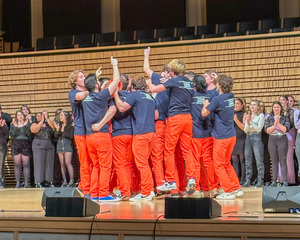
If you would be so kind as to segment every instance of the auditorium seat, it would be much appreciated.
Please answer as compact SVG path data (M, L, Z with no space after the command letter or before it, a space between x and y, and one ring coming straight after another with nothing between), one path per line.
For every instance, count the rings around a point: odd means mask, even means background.
M67 49L74 48L73 39L73 35L68 35L70 36L57 36L56 38L55 45L56 49Z
M124 31L122 32L117 32L116 40L120 45L129 44L134 44L138 42L134 39L134 31Z
M204 34L204 38L213 38L224 37L224 34L220 34L222 33L218 34L220 33L216 34Z
M196 33L197 38L203 38L203 35L208 34L215 34L216 32L216 25L212 24L208 25L203 25L197 26L197 35Z
M48 50L54 50L54 37L48 37L44 38L38 38L36 44L36 49L37 51Z
M81 35L75 35L74 44L79 46L79 48L92 47L98 46L97 45L94 41L94 34L83 34Z
M217 26L218 30L217 32L218 34L222 34L230 32L237 32L237 23L227 23L223 24L218 24Z
M247 21L245 22L241 22L237 25L238 31L236 32L228 32L224 35L229 36L235 36L246 35L249 31L253 31L255 30L259 31L259 21Z
M250 30L249 33L249 35L262 34L266 34L271 32L268 30Z
M263 19L265 20L261 20L261 27L258 31L257 29L253 30L249 30L249 35L258 34L263 34L270 33L271 29L278 28L280 28L281 24L281 19Z
M281 26L281 19L279 18L277 19L267 19L261 20L261 30L268 30L276 28L280 28Z
M136 33L136 40L140 42L141 43L146 43L157 42L158 40L159 39L155 38L154 29L152 30L137 30Z
M239 32L245 32L253 30L259 30L259 21L248 21L244 22L240 22L239 27Z
M164 42L165 41L175 41L179 40L179 37L175 37L174 32L174 28L165 28L161 29L158 29L157 32L157 38L161 40L160 41Z
M198 38L197 37L195 34L195 28L194 26L192 27L181 27L177 29L177 36L183 40L194 39Z
M225 36L229 37L232 36L239 36L246 35L246 32L229 32L224 34L226 35Z
M283 21L283 27L281 28L275 28L271 31L274 32L280 32L293 31L300 26L300 17L297 17L293 18L284 18Z
M110 32L112 33L97 33L96 36L96 41L99 45L100 46L106 46L115 45L118 43L115 40L115 32Z

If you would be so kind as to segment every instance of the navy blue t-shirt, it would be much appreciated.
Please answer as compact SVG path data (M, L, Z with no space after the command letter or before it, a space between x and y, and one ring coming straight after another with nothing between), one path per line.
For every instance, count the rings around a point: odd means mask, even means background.
M144 91L140 90L129 93L128 95L125 102L127 102L132 108L132 123L133 133L134 135L143 134L151 132L155 132L155 121L154 121L156 105L154 98L149 94Z
M131 119L132 115L132 109L130 109L124 112L120 112L118 109L112 120L112 128L113 126L112 136L127 135L131 135L133 134L132 127ZM121 100L125 102L129 93L126 91L119 91L119 95L121 99ZM110 105L114 105L115 107L115 101L112 99L110 103Z
M218 96L219 95L219 91L218 93L217 88L215 88L211 90L207 90L208 94L209 92L211 96L214 97Z
M207 90L207 91L212 97L212 98L217 96L219 95L219 91L218 93L217 88L215 88L211 90ZM215 117L214 115L216 114L212 113L210 115L211 119L211 123L213 127L215 123Z
M232 137L236 135L234 127L234 119L233 121L234 113L234 107L235 103L234 94L232 93L224 93L220 95L215 97L214 97L207 108L211 113L214 112L215 114L215 123L213 127L213 129L212 136L217 139L224 139Z
M159 113L159 117L158 120L160 120L164 121L167 119L168 115L168 111L170 100L170 93L169 89L164 90L166 91L158 92L155 98L157 108ZM158 74L153 72L152 76L151 77L152 82L155 86L156 85L162 84L160 83L161 75Z
M105 115L108 109L108 103L111 97L111 96L108 89L104 89L103 91L99 92L91 92L82 102L83 107L84 111L84 116L85 124L87 132L87 135L93 134L94 132L92 128L92 125L101 121L101 120ZM100 130L99 132L108 133L109 133L109 125L107 122Z
M74 129L75 127L74 135L86 135L86 131L84 121L83 109L82 105L82 101L77 101L76 98L76 94L81 91L74 89L72 89L69 93L68 95L72 111L72 113L74 117Z
M172 78L170 79L163 84L165 87L170 89L170 102L168 112L168 116L174 116L180 114L186 114L190 113L190 106L192 99L194 88L194 83L184 76L178 76L180 77Z
M212 98L210 94L211 93L205 92L206 93L201 93L197 91L194 91L193 97L191 105L191 113L193 121L193 138L207 138L211 136L212 128L210 116L204 117L202 116L201 111L203 107L203 102L206 98L210 103Z

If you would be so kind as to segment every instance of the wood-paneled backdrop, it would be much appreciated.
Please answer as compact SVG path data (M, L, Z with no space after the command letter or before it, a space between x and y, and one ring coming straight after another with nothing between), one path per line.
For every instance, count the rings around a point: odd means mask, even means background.
M253 99L259 99L266 102L268 112L273 101L277 100L279 95L286 94L293 94L298 101L300 97L300 31L292 33L282 33L214 39L208 39L149 44L152 48L150 58L150 63L153 70L159 72L164 64L175 58L183 60L187 66L187 70L191 70L197 73L202 73L208 69L214 69L221 73L226 73L234 78L234 87L233 91L237 97L245 97L248 103ZM143 74L143 49L149 45L138 45L117 46L109 48L99 47L100 48L63 50L26 53L4 54L0 55L0 101L3 111L14 115L15 111L20 108L22 104L28 104L33 112L48 110L52 118L57 107L70 110L68 98L69 87L68 78L70 72L76 69L83 69L89 73L94 71L102 65L103 76L112 77L112 68L110 64L110 56L116 57L119 61L120 72L130 74Z
M222 41L218 39L213 42L206 40L179 41L177 45L170 45L175 43L154 43L151 50L150 63L153 70L159 72L164 64L175 58L181 59L186 63L187 69L199 74L208 69L214 69L221 73L226 73L234 79L234 92L236 96L245 97L248 103L252 99L259 99L266 102L268 107L280 94L291 94L300 100L300 36L296 32L285 38L283 33L275 34L268 34L267 36L277 36L278 38L255 39L250 37L225 38L238 41ZM108 49L103 47L87 49L60 50L28 53L4 54L0 55L0 103L3 111L12 114L23 104L29 104L33 113L47 109L52 115L57 108L70 109L68 99L69 84L68 79L70 72L76 69L83 69L89 73L94 71L102 65L103 76L112 77L112 69L110 63L110 56L116 57L119 61L120 72L130 74L143 74L143 48L148 45L136 45L118 46ZM184 43L191 43L188 45L179 45Z

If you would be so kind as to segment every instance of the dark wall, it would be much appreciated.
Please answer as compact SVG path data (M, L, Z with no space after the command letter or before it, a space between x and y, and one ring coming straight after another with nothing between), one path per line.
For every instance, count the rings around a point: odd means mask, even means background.
M248 21L255 20L268 19L279 18L279 0L206 0L207 10L207 24L225 23L236 22Z
M31 0L3 0L3 29L6 33L4 35L4 40L8 42L19 42L20 46L26 48L31 46Z
M186 25L185 0L120 0L121 18L121 31L149 29L162 28L181 27Z
M52 36L67 35L101 32L101 17L100 0L43 0L43 15L44 33L44 37Z

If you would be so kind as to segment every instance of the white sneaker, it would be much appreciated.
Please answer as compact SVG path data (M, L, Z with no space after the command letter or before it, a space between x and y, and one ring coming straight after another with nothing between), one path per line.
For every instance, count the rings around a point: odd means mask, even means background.
M190 178L186 187L186 192L189 194L193 194L195 191L195 180L194 178Z
M211 195L214 199L215 198L220 194L220 190L218 188L214 188L211 193Z
M234 200L235 198L235 194L231 192L232 193L227 193L225 192L221 194L217 196L216 195L216 199L223 200Z
M135 196L129 199L129 201L133 201L131 202L138 201L151 201L152 199L152 198L151 194L147 196L148 195L142 195L141 193L139 194L138 194Z
M240 197L238 196L243 196L244 194L243 190L242 189L242 188L238 189L234 191L235 196Z
M166 182L162 185L161 186L157 186L156 189L160 191L164 191L163 192L177 189L176 182L174 181L169 183L167 182Z

